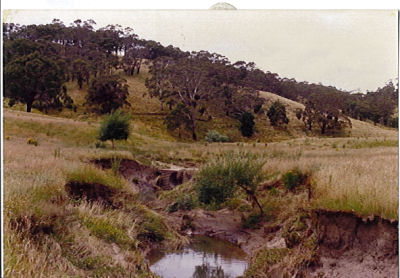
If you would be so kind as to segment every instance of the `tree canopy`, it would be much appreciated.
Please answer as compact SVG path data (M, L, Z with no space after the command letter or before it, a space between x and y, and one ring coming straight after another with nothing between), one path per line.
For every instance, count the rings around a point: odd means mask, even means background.
M267 117L268 116L272 126L281 126L289 123L289 119L287 117L286 113L286 109L285 105L280 102L279 101L276 101L272 104L267 113Z
M243 136L247 137L251 137L253 135L254 131L255 122L254 121L254 116L252 113L248 112L244 112L240 117L239 120L241 124L240 126L240 130Z
M169 103L172 110L180 101L188 108L193 138L197 138L196 130L197 120L207 120L221 114L235 118L247 111L258 113L263 101L258 95L258 91L267 91L305 104L308 102L329 104L330 110L340 111L341 115L349 116L362 120L367 120L391 126L395 117L393 113L397 109L398 87L397 82L390 82L375 91L364 94L349 92L330 86L281 77L277 74L259 69L254 62L239 61L232 62L222 55L206 51L188 52L171 45L165 46L158 42L141 38L130 27L124 28L119 25L110 25L96 29L96 22L90 19L86 20L78 19L68 25L55 18L50 24L22 25L11 23L3 23L4 58L4 68L12 64L8 69L15 68L15 61L36 52L58 64L64 71L65 81L76 81L81 89L84 82L90 83L92 79L123 72L127 75L134 76L140 73L141 66L145 63L150 65L150 76L146 82L150 95L161 99L161 105ZM49 103L58 98L41 98L37 96L36 100ZM4 93L10 94L9 88L5 88ZM320 125L324 126L324 120L320 120ZM26 96L24 101L33 98ZM22 99L21 95L13 100Z
M5 67L4 72L5 96L9 97L12 101L16 101L24 103L27 107L25 111L30 112L35 101L41 107L61 106L62 102L73 102L66 94L66 89L62 86L65 80L65 73L63 69L61 61L56 61L48 57L41 55L37 50L31 54L20 56L8 63Z
M116 110L124 105L130 105L127 101L128 90L128 86L125 80L121 78L117 75L107 75L96 78L92 81L91 85L88 90L88 93L86 98L86 102L95 112L103 114L113 112L111 111Z
M130 121L130 115L125 113L122 110L118 110L105 117L105 118L102 122L100 127L98 136L99 140L104 141L111 140L114 149L114 140L125 140L129 137L130 131L129 123Z

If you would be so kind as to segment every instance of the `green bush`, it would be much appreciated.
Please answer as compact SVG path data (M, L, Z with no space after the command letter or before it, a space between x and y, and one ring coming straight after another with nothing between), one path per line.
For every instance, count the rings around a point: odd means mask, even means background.
M207 204L220 204L224 202L229 198L233 196L235 189L233 186L234 182L229 174L229 170L226 166L222 165L214 164L210 164L203 168L199 174L197 182L198 186L198 198L200 202Z
M205 139L208 142L228 142L229 140L230 139L226 136L219 133L219 132L215 130L211 130L206 134Z
M196 205L196 201L194 197L190 195L180 195L177 199L177 201L168 207L168 211L170 212L174 212L180 210L189 210L193 209Z
M242 188L257 204L258 202L255 196L256 188L263 178L262 168L265 163L255 154L243 152L229 152L221 155L215 160L211 162L201 169L196 178L196 182L198 191L198 198L200 202L207 204L219 205L232 197L234 193L238 188Z
M279 102L279 99L272 104L267 113L267 115L269 118L270 122L272 126L281 126L289 123L289 119L287 117L286 113L286 109L285 105Z
M293 191L296 187L302 184L304 184L307 178L307 174L304 174L299 171L299 170L296 169L294 170L289 171L282 176L282 181L285 186L287 190Z
M130 115L125 113L121 110L117 110L105 118L101 124L99 131L98 139L102 141L111 140L114 148L114 140L125 140L128 138L130 131L129 123L130 121Z
M251 137L253 135L254 131L255 122L254 121L254 116L252 113L248 112L244 112L240 117L239 120L241 124L240 126L240 130L243 136L247 137Z

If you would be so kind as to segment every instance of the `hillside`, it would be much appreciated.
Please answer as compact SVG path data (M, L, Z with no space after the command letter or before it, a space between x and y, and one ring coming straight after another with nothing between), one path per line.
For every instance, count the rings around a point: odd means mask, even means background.
M317 244L314 238L321 235L319 230L334 229L344 235L365 227L369 234L377 233L378 220L381 233L392 235L398 218L398 130L352 119L352 130L344 137L324 137L304 132L304 124L294 116L297 108L304 108L301 104L267 92L260 92L260 96L266 100L262 113L256 114L256 134L250 139L241 137L236 119L221 116L199 124L199 141L195 142L187 138L181 139L166 130L164 118L169 109L162 110L158 99L150 98L144 85L148 72L145 68L138 76L126 77L129 87L128 101L131 105L124 109L132 115L130 136L127 141L117 142L115 151L109 143L99 144L97 134L102 117L87 112L84 104L87 85L80 90L75 83L69 82L67 86L77 108L76 112L68 109L49 111L48 115L34 109L32 113L23 112L25 107L19 104L11 108L4 102L4 168L5 277L47 277L63 275L85 277L154 277L147 260L150 250L157 248L175 250L187 245L193 228L197 234L216 237L234 243L246 252L248 265L244 278L263 277L275 267L291 274L300 271L311 273L300 266L314 263L318 260L338 263L338 268L327 262L318 271L339 271L339 277L343 277L341 264L347 264L346 259L338 260L321 251L333 240L344 242L349 238L327 238L325 243ZM218 206L206 205L199 201L197 185L184 171L196 171L229 152L252 154L263 160L263 180L257 188L256 194L266 214L264 218L256 218L257 211L242 191L238 191L235 197ZM385 253L372 263L353 263L351 267L358 267L360 275L371 272L377 275L376 265L380 265L388 273L394 273L396 256L389 256ZM276 99L285 104L289 122L285 129L272 127L265 112ZM235 142L225 143L206 143L203 139L208 130L215 129ZM369 241L361 247L349 249L361 262L365 256L375 255L374 241ZM285 187L285 176L300 173L306 177L305 183L292 191ZM385 249L390 255L394 246L390 235L379 243L389 247ZM343 228L342 221L361 222L356 226ZM97 200L82 200L80 193L87 191L89 197ZM337 227L331 227L327 219L336 218ZM168 176L154 179L157 173L167 173ZM356 242L367 242L361 236ZM372 223L364 223L365 219L372 219Z
M225 277L259 278L272 277L317 278L384 278L398 276L399 159L398 154L398 85L391 81L373 92L353 93L319 83L300 82L257 67L254 62L231 61L225 56L204 50L190 52L139 37L132 29L113 24L99 29L94 20L76 20L68 26L57 18L49 24L31 25L3 23L4 58L3 149L4 211L4 277L90 277L94 278Z

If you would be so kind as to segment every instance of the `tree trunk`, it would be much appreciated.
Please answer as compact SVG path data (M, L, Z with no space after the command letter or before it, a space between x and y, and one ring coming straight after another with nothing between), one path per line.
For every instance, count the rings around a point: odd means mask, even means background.
M258 200L255 195L251 195L254 202L256 203L260 210L260 214L263 215L264 215L264 211L263 211L262 207L258 201Z
M192 137L194 141L197 141L197 136L195 130L195 119L193 114L191 114L190 117L192 128Z
M111 140L112 144L112 148L115 149L114 140L113 139Z
M26 112L31 112L32 107L33 103L34 102L29 101L28 103L27 101L27 108Z
M245 190L246 194L250 197L253 202L254 203L258 206L261 215L264 215L264 212L261 205L260 204L254 193L245 186L240 186L241 188Z
M141 62L140 60L137 66L137 73L136 71L137 75L140 73Z
M326 125L324 124L322 124L321 130L321 134L325 134Z

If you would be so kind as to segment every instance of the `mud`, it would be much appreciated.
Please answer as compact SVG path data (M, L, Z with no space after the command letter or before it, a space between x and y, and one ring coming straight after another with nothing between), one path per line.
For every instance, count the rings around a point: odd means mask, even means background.
M207 211L200 209L196 209L188 212L175 212L169 215L170 224L175 226L175 229L184 234L193 235L203 235L228 241L238 246L249 255L251 255L253 251L261 247L265 244L269 242L272 244L285 245L284 240L277 243L279 240L276 239L275 234L279 231L280 227L270 227L267 225L264 227L256 229L242 229L242 220L243 216L240 212L224 209L217 211ZM269 229L272 229L273 233L269 234Z
M364 277L385 278L398 277L398 222L393 222L377 217L371 220L366 220L350 213L338 212L319 211L311 212L313 220L306 227L312 227L318 236L317 253L319 263L302 272L303 277L343 277L359 278ZM260 248L303 248L289 245L284 235L284 224L271 226L267 223L256 229L243 229L241 223L242 217L241 213L224 209L217 211L205 211L201 209L196 209L188 212L174 212L169 215L169 219L172 225L183 234L204 235L228 241L235 244L248 254L249 258ZM310 234L308 230L306 228L304 234Z
M154 192L160 190L171 190L176 186L188 181L193 177L193 170L188 170L182 169L178 170L170 169L158 169L154 167L144 165L134 160L122 159L119 165L119 171L121 175L135 186L139 190L142 192ZM104 169L110 169L112 166L112 159L97 159L97 160L90 161L97 166Z
M321 266L309 272L311 277L347 277L356 278L360 277L368 278L398 277L398 222L393 222L377 217L370 219L363 219L350 213L340 212L316 211L317 218L319 253Z

